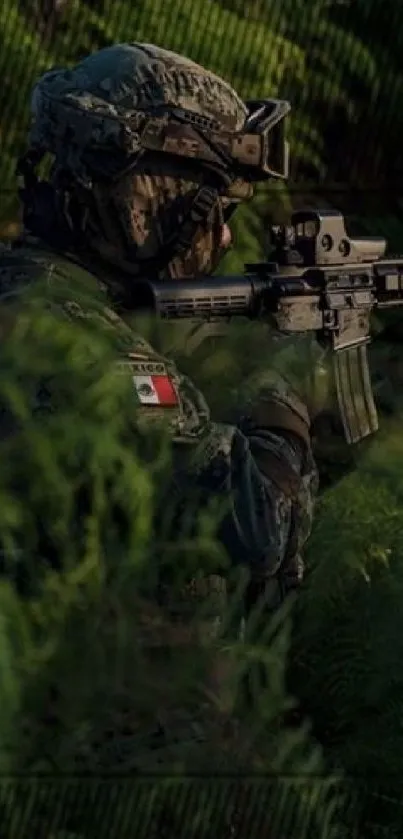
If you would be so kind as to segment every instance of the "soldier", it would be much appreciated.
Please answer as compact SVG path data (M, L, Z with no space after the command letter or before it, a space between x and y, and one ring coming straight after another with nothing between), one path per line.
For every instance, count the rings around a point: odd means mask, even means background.
M22 191L24 232L7 261L8 273L23 260L25 273L34 283L40 269L52 266L52 276L65 276L105 294L105 305L115 311L115 329L129 330L125 318L136 306L136 285L141 278L177 279L212 273L232 239L227 222L238 203L252 196L254 181L285 177L287 152L283 129L288 104L271 99L245 104L225 81L185 58L155 46L139 43L107 47L72 68L47 71L34 88L29 148L18 166L25 183ZM309 534L318 479L311 451L309 414L304 404L281 380L264 386L252 395L246 411L235 426L215 423L202 395L169 359L163 358L141 336L132 332L128 356L141 411L166 415L170 422L174 463L172 485L185 496L190 486L198 486L205 497L224 496L231 504L220 528L219 537L233 563L248 565L256 592L263 591L273 609L302 581L301 550ZM52 156L52 166L48 181L39 180L36 170L45 154ZM63 308L74 317L74 301L66 300Z

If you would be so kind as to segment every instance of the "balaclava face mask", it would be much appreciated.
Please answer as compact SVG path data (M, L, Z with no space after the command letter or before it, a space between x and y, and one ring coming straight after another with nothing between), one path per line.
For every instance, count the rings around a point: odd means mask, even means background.
M85 237L91 249L96 251L103 260L133 276L146 276L153 261L164 249L176 227L191 211L193 198L202 183L196 173L188 173L182 178L178 177L172 163L162 159L154 162L143 172L128 173L112 185L94 184L91 194L86 219ZM190 248L156 270L160 279L167 278L178 279L213 273L226 249L222 246L223 206L226 199L218 198L205 220L194 228L194 234Z

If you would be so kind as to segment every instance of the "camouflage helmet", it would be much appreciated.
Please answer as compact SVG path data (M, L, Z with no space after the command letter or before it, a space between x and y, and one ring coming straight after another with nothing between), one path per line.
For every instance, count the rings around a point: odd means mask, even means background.
M66 207L66 194L73 194L77 229L77 207L83 207L79 221L82 237L107 259L134 273L152 270L160 274L174 260L178 264L169 273L176 276L211 270L219 257L219 242L226 205L252 196L252 180L277 174L272 168L284 164L284 143L278 129L289 109L288 104L269 100L257 104L244 103L227 82L183 56L149 44L122 44L109 47L89 56L72 69L54 69L45 73L34 88L31 104L32 118L28 153L21 168L37 163L47 151L54 159L53 184L60 193L60 174L63 173L63 198ZM71 223L72 210L66 214Z

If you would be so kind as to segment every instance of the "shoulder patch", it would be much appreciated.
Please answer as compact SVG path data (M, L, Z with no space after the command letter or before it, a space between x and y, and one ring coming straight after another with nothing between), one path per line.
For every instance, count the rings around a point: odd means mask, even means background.
M121 367L131 375L135 391L139 404L148 407L158 406L164 408L175 408L179 406L179 396L173 379L168 373L166 364L162 361L158 359L151 359L145 355L140 353L130 353L126 360L120 362Z

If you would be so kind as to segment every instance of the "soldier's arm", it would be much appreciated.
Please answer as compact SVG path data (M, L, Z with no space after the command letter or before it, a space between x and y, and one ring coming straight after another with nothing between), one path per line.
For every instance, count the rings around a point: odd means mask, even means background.
M296 396L283 387L266 389L258 395L248 408L248 412L236 426L212 422L204 399L187 378L179 377L179 392L186 421L174 437L177 489L188 492L192 484L196 484L204 497L221 496L229 508L222 521L219 535L233 563L247 563L252 568L255 579L275 578L277 585L276 597L299 584L301 576L300 551L310 532L313 508L318 483L317 472L311 452L309 416L305 407Z

